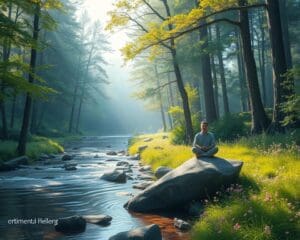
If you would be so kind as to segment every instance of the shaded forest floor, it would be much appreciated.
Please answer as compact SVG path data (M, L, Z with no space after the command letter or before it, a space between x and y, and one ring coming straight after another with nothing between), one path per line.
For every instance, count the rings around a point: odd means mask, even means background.
M244 163L240 177L237 183L228 188L216 193L213 197L203 200L205 207L204 213L195 223L192 232L192 239L296 239L300 239L300 204L299 200L300 192L300 181L299 177L300 169L300 157L299 140L299 132L288 133L290 134L269 136L265 135L246 137L230 142L220 142L217 156L224 158L242 160ZM130 154L136 153L139 146L147 145L148 147L141 154L141 159L144 164L150 164L154 170L160 166L168 166L174 168L192 157L191 146L175 145L170 142L171 134L160 134L146 135L138 136L132 139L130 149ZM144 138L154 138L149 142L144 142ZM168 135L170 138L163 138L164 135Z

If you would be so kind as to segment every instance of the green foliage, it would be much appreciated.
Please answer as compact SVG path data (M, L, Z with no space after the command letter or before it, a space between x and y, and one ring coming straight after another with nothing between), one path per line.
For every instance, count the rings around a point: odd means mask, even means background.
M185 124L183 108L178 106L174 106L169 109L169 114L171 114L174 123L174 127L172 131L172 143L177 144L183 144L187 141L184 140L187 138ZM198 93L197 89L196 89L192 87L188 83L185 87L188 97L190 105L190 109L195 109L197 105L196 101L198 101ZM192 114L192 120L193 130L196 131L199 127L200 112L195 112L193 113Z
M184 140L187 138L185 125L183 121L179 122L177 122L177 123L172 130L171 135L172 143L175 144L183 144L187 141ZM197 114L193 114L192 117L192 121L194 132L198 127L199 129L199 115ZM175 113L173 112L172 112L173 114Z
M221 118L209 126L209 131L213 132L216 138L216 139L224 141L231 141L240 137L248 135L250 130L250 126L249 123L251 123L250 117L249 113L238 114L226 115ZM180 107L177 106L172 108L169 111L175 119L177 119L176 125L174 127L171 134L172 138L172 143L177 144L183 144L185 139L186 135L184 124L182 117L183 113ZM195 114L192 117L193 128L195 132L199 131L199 127L200 121L199 115Z
M300 121L300 97L299 93L295 92L292 96L287 96L287 101L281 104L281 108L283 112L284 112L286 116L282 122L283 126L289 126L296 123ZM287 72L286 77L285 85L287 85L294 81L292 80L295 79L300 79L300 66L297 66ZM287 88L294 88L294 85L290 86L284 86Z
M214 133L216 138L216 139L225 140L233 140L241 136L244 136L249 133L246 125L243 119L246 116L234 115L236 114L232 115L229 114L224 116L215 122L211 124L210 129L210 131Z
M28 144L26 154L30 159L36 159L43 153L47 154L56 153L60 153L64 151L64 149L59 143L48 138L43 137L33 136ZM6 161L18 156L17 151L16 153L17 141L13 141L9 140L11 141L1 141L0 144L0 161Z

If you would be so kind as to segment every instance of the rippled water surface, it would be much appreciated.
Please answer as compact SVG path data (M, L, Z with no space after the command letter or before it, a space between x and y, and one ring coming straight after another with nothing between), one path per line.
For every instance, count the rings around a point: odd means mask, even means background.
M62 167L65 162L60 161L61 156L57 156L54 160L42 162L37 165L9 172L0 173L0 239L34 240L38 239L66 239L105 240L119 232L154 223L160 225L165 240L188 239L188 235L177 231L173 226L172 218L146 214L130 214L122 205L130 198L129 194L134 194L138 191L131 187L137 180L129 180L123 185L98 179L105 172L113 169L118 161L125 160L133 164L133 179L137 174L138 161L128 160L126 156L106 156L107 151L115 151L126 150L129 136L113 136L109 137L84 137L79 141L69 143L65 151L76 156L71 162L77 164L77 171L65 171ZM86 231L80 234L66 236L56 232L51 222L59 218L74 215L86 215L89 214L107 214L113 217L111 225L104 227L87 223ZM10 224L15 219L30 219L32 223L22 224Z

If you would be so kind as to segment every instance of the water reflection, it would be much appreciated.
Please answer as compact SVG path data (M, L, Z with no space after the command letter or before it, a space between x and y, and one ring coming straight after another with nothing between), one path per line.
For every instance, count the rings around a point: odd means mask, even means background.
M132 215L123 208L123 204L134 194L139 190L132 189L132 181L129 181L125 184L117 184L104 181L99 179L103 172L107 171L115 167L116 162L105 161L109 159L127 160L125 156L108 156L104 153L109 150L117 151L127 149L128 136L112 137L86 137L80 141L76 141L69 144L67 148L67 153L76 155L72 162L77 163L77 171L65 171L62 167L64 163L58 160L62 157L59 156L54 160L55 164L43 165L38 167L32 166L32 167L11 172L0 173L0 239L10 240L11 239L25 240L44 239L77 239L92 240L107 239L111 236L121 231L126 231L130 229L154 223L158 224L162 228L164 239L167 240L188 239L188 234L177 232L173 226L173 219L156 215L134 214ZM76 214L81 215L107 214L113 217L111 225L104 227L87 223L86 231L80 234L71 236L66 236L55 232L53 225L47 224L9 224L8 221L12 219L25 219L42 218L57 219L61 217L65 217ZM136 174L136 168L133 168L134 174ZM132 161L133 164L139 164L135 161Z

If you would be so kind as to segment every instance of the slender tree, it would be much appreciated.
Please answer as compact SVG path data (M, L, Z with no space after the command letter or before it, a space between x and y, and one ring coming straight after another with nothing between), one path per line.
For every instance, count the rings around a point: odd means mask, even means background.
M282 104L287 101L288 96L292 95L294 92L294 85L292 77L287 82L285 75L288 69L286 59L286 52L284 48L283 34L282 29L281 23L280 6L278 0L267 0L267 9L268 23L270 34L272 54L273 70L274 101L273 118L272 130L278 131L282 131L284 130L281 123L285 118L285 114L282 110Z
M249 26L248 10L245 8L240 10L240 25L241 37L243 49L243 58L245 63L246 69L246 77L248 85L249 90L252 121L252 127L251 129L252 133L261 133L262 131L266 131L269 126L270 122L265 112L262 102L259 88L257 70L253 52L251 45L250 29ZM247 6L247 0L239 0L240 7Z
M32 96L28 93L27 93L25 102L25 106L24 110L23 119L18 146L17 150L18 150L19 155L23 155L26 153L26 149L27 137L29 128L30 118L32 103ZM33 30L33 39L37 44L39 33L39 29L40 13L41 9L39 4L35 3L34 11ZM30 72L28 75L28 80L29 84L34 82L34 76L36 69L36 61L37 51L36 47L32 47L31 51L30 64Z
M225 114L229 114L230 113L229 108L229 104L227 90L225 75L224 65L223 60L222 47L218 47L217 52L217 54L219 62L220 77L221 81L222 93L224 108L224 112ZM216 35L218 43L219 44L221 44L221 40L220 31L218 24L216 26Z

